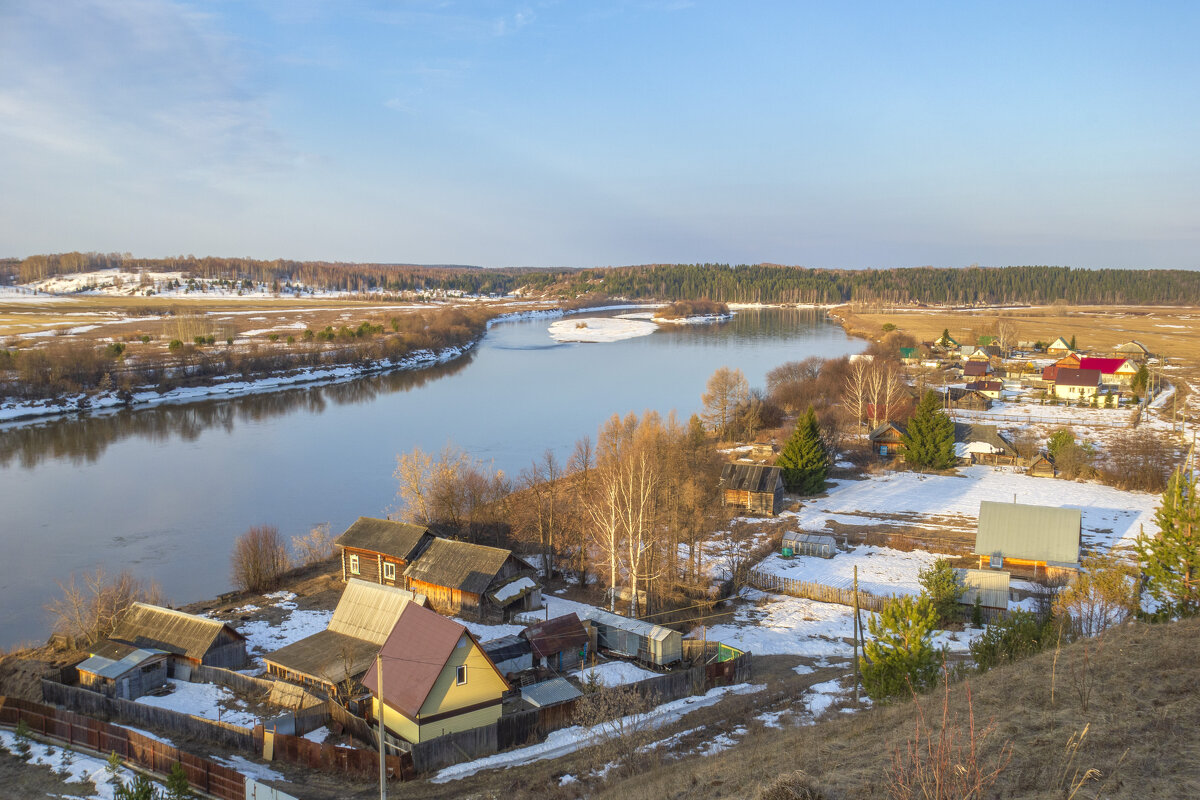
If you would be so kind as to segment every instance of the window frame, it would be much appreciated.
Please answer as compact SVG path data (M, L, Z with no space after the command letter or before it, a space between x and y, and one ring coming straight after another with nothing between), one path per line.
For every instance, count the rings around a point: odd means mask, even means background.
M360 560L358 554L349 554L349 572L354 575L360 575Z
M456 667L456 686L467 685L467 665L460 665Z
M397 566L394 562L384 561L383 564L383 579L388 580L395 581L397 572L396 568Z

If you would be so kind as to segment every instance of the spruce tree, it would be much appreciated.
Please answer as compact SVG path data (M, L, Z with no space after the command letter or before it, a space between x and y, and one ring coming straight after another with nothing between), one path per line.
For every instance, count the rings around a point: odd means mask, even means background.
M1158 603L1158 615L1164 618L1191 616L1200 613L1200 499L1194 458L1189 458L1185 469L1175 469L1162 498L1162 504L1155 517L1160 530L1156 536L1140 535L1136 543L1144 590Z
M865 642L860 664L864 689L875 702L905 697L912 691L920 692L932 686L937 680L939 663L945 654L932 646L932 636L938 621L938 612L927 595L917 598L907 595L889 602L878 615L870 618L868 628L874 640Z
M903 440L906 463L913 466L937 469L948 469L956 463L954 448L954 424L942 410L939 395L931 389L922 398L909 422Z
M815 494L823 490L828 467L829 455L822 437L814 408L810 405L805 414L798 422L793 434L789 438L776 462L781 467L782 478L788 491L806 495Z

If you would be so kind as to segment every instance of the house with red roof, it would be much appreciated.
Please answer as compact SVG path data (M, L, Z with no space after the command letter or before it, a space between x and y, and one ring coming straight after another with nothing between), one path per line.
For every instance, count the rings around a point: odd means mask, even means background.
M1080 359L1080 369L1087 370L1094 369L1100 371L1102 382L1124 385L1130 385L1139 368L1130 360L1122 358L1085 357Z
M414 743L495 723L501 715L503 694L511 687L466 626L410 602L403 610L379 652L379 661L372 665L362 681L372 695L372 711L376 720L382 720L387 732ZM382 662L382 677L378 667Z

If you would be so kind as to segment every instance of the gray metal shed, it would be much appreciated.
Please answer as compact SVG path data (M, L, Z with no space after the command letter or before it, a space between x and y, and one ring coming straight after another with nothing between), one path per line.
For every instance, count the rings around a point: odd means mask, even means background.
M955 571L960 583L966 588L960 600L962 604L973 606L977 596L982 607L1007 611L1009 598L1010 573L1002 570L970 569L956 569Z
M549 680L526 687L521 690L522 700L534 707L543 707L560 704L582 696L582 691L561 676Z
M586 613L584 617L597 627L597 645L614 653L631 657L660 666L666 666L682 660L682 634L677 631L640 620L624 617L596 609Z
M837 553L836 541L832 536L805 532L789 532L784 534L782 544L783 548L790 548L795 555L812 556L827 558L833 558Z
M165 650L132 648L119 660L95 654L77 665L80 685L108 696L128 700L134 700L151 690L164 685L167 680L167 663L169 655Z

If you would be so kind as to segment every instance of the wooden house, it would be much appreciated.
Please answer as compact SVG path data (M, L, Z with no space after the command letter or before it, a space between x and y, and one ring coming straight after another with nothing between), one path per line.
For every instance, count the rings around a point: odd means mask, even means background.
M946 403L949 408L968 410L987 410L991 408L992 399L977 391L956 387L947 387L946 392Z
M774 515L782 509L784 489L780 467L738 462L724 464L719 482L725 505L746 509L752 512L769 515Z
M889 457L901 454L904 448L904 437L906 433L906 429L901 423L889 421L878 426L868 434L868 439L874 452L882 456Z
M80 686L107 696L127 700L134 700L149 692L166 684L167 678L169 654L165 651L124 646L125 654L115 659L118 648L108 647L109 656L92 655L77 666Z
M1073 351L1069 343L1063 337L1059 336L1046 348L1046 353L1053 355L1064 355Z
M972 424L954 422L955 451L959 458L970 464L1003 465L1015 465L1018 460L1018 455L1014 446L994 425Z
M677 631L641 620L626 617L596 609L585 612L583 619L587 620L597 631L597 647L622 656L634 658L646 663L662 667L668 666L682 660L682 634Z
M980 378L984 377L992 372L990 364L988 360L969 360L963 363L962 373L965 378Z
M558 672L573 669L579 665L584 658L589 639L587 631L575 613L570 613L532 626L518 634L528 640L532 651L535 665L547 667Z
M403 570L434 538L426 527L376 518L361 517L333 542L341 551L341 565L343 582L355 578L391 586L404 586Z
M1056 398L1072 401L1089 400L1095 397L1099 392L1101 377L1099 370L1091 369L1076 369L1058 368L1054 383L1054 394Z
M93 654L118 661L128 655L131 647L147 650L160 650L169 654L168 665L170 676L186 680L194 667L201 664L235 670L244 667L247 661L245 637L229 625L220 621L171 609L139 602L133 604L122 617L105 643L99 644Z
M371 692L374 719L382 721L387 732L415 744L448 734L493 724L501 717L503 696L510 686L466 626L414 604L408 604L378 653L382 662L382 676L373 662L362 682Z
M1053 462L1048 455L1042 454L1038 454L1032 458L1026 470L1026 474L1036 477L1056 477L1056 470Z
M534 568L508 550L435 537L428 546L405 570L404 575L411 590L425 595L434 610L447 615L465 614L478 618L509 618L514 613L541 608L541 594Z
M978 556L981 570L985 565L995 569L1003 569L1007 565L1033 566L1036 573L1037 567L1078 570L1081 544L1081 513L1079 509L981 501L974 554Z
M1114 354L1120 357L1126 358L1138 363L1145 362L1149 357L1149 353L1148 348L1137 340L1132 341L1119 345L1114 349Z
M947 352L958 350L960 345L954 338L945 333L932 342L931 346L935 349Z
M1003 383L998 380L981 380L969 382L965 385L965 389L969 392L977 392L993 400L999 400L1003 391Z
M1086 357L1080 359L1080 370L1087 370L1095 369L1100 372L1102 383L1125 386L1129 385L1138 371L1139 367L1129 360L1124 358L1108 358Z
M326 629L292 643L262 658L268 673L301 686L318 688L334 697L347 697L355 694L357 682L368 668L405 608L411 604L426 605L426 598L400 588L382 585L351 578L345 588Z

